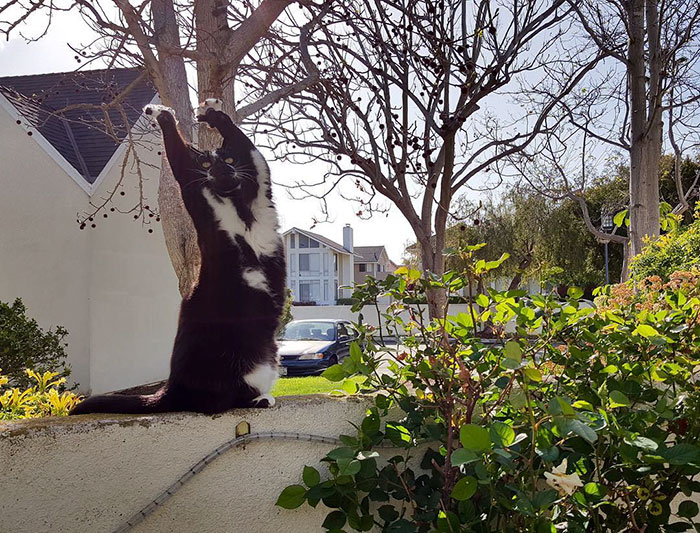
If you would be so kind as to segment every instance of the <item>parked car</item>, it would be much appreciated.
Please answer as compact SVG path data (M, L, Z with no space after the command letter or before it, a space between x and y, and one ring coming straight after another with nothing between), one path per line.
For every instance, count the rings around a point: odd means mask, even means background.
M280 371L282 375L308 375L319 374L329 367L343 360L348 355L351 341L357 338L357 333L349 321L337 319L315 319L311 320L295 320L288 323L278 338L278 344L281 363Z

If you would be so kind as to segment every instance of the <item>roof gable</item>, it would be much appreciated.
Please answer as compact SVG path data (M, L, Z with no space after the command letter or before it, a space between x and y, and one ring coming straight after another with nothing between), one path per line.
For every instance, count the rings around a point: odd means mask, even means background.
M353 255L341 245L323 236L310 231L302 230L296 227L288 229L284 234L285 236L293 232L299 233L308 237L316 240L330 248L340 253L349 255Z
M22 76L0 77L0 92L12 105L21 117L41 134L49 143L89 185L93 184L112 157L127 134L127 127L132 127L141 114L143 106L152 101L156 93L153 87L145 79L137 81L142 72L140 69L110 69L102 70ZM64 108L78 104L88 104L99 106L110 101L132 83L134 84L121 102L126 116L126 124L119 110L115 108L107 111L115 136L105 133L105 120L101 109L76 108L57 113Z

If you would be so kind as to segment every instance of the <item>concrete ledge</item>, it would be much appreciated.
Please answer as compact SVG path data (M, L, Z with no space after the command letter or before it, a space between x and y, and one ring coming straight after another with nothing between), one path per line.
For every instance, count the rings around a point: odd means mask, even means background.
M10 422L0 422L0 509L3 530L16 533L63 532L111 532L150 502L198 461L218 446L235 436L235 425L244 420L250 423L252 432L300 432L332 437L355 432L349 422L360 422L368 403L368 398L355 397L302 396L280 398L275 408L238 410L215 416L180 413L141 416L121 415L91 415ZM333 445L315 442L280 440L262 440L246 444L227 452L191 480L167 502L132 531L141 532L271 532L308 533L321 530L320 525L328 510L304 507L292 511L282 510L274 505L281 490L287 485L300 482L303 465L319 466L318 461Z

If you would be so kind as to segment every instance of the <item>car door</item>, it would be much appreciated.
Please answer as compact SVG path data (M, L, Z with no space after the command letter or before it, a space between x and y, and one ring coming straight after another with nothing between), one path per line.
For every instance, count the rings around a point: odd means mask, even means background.
M336 324L337 353L338 361L342 362L344 358L349 355L349 348L351 340L351 335L348 322L340 322Z

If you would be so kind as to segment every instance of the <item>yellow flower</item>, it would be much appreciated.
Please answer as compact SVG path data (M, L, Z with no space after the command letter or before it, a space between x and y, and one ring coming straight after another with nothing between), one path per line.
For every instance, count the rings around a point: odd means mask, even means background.
M551 473L545 472L546 483L557 490L561 496L567 496L573 494L578 488L584 486L577 473L570 474L566 474L567 466L567 459L564 459L558 467L554 468Z

